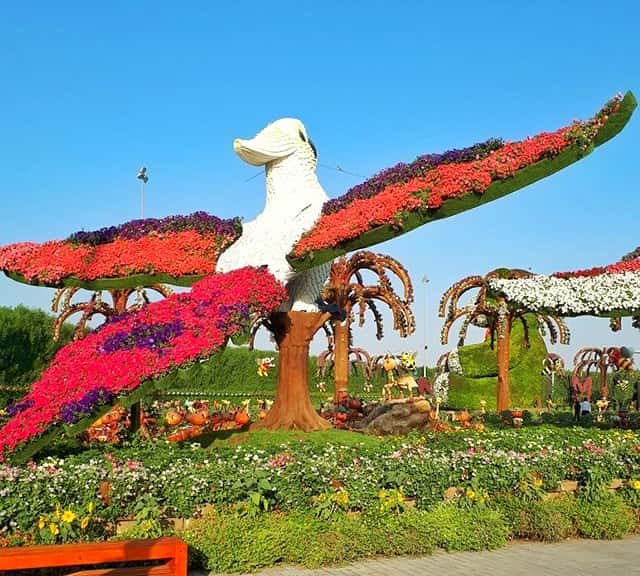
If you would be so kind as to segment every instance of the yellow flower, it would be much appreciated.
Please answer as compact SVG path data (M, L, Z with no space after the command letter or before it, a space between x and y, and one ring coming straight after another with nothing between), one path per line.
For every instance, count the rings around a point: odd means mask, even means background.
M537 477L536 476L533 483L536 488L540 488L543 484L543 480L541 478Z
M60 519L61 515L61 509L60 504L56 504L56 510L54 515L56 519Z
M468 498L472 500L475 498L476 494L471 488L467 488L466 493L467 498Z
M70 523L76 518L76 514L72 511L70 510L66 510L63 514L61 518L63 522Z
M57 525L58 524L52 523L49 524L49 529L52 535L56 535L59 534L59 529Z
M632 488L635 490L640 490L640 480L636 480L638 479L631 481Z
M386 498L387 494L386 491L380 491L378 494L378 498L381 499L382 499Z
M93 502L90 502L87 507L89 514L91 514L94 512L95 506Z
M84 530L88 525L90 520L89 516L85 516L82 520L80 524L81 529Z
M44 517L41 516L38 523L38 527L41 531L43 529L45 525L45 521Z
M345 490L340 490L336 496L336 502L341 506L346 506L349 502L349 496L347 491Z

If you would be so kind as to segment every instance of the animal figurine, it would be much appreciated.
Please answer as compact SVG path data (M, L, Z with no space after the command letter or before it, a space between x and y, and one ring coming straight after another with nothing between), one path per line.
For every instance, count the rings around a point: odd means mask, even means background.
M257 368L257 372L258 376L263 377L268 376L269 370L275 366L275 362L273 357L266 357L264 358L256 358Z
M394 356L389 353L383 357L382 365L387 374L387 382L383 387L383 400L387 402L393 399L393 389L397 388L400 394L400 398L404 398L404 391L406 390L410 398L413 398L414 392L418 390L418 385L413 376L416 368L415 358L417 353L404 352L398 356Z

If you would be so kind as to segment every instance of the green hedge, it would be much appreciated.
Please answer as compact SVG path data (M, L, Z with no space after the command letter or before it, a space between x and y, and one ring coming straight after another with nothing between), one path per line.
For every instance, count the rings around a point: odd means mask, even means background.
M71 339L74 327L63 325L60 342L53 341L53 325L54 317L40 310L30 309L22 305L14 308L0 307L0 408L24 395L32 384L40 375L57 350Z
M167 396L177 395L211 397L240 396L252 396L260 398L274 398L277 385L277 375L278 353L272 351L250 350L244 347L235 347L229 346L204 362L183 369L179 369L159 380L159 387L165 388ZM379 397L382 385L385 381L383 375L379 373L374 376L374 391L370 394L364 392L364 378L360 370L351 376L349 387L353 394L375 397ZM320 393L315 383L322 379L315 377L316 367L316 356L311 356L309 360L309 381L311 394L317 399L324 398L333 392L333 382L331 377L323 379L327 386L327 393ZM262 377L257 374L257 358L274 357L276 368L272 369L266 377Z

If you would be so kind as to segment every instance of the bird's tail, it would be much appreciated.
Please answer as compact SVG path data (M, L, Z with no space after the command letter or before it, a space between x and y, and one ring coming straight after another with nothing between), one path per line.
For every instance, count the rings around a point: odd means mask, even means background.
M265 269L247 268L210 276L194 284L190 292L175 294L159 302L149 304L139 311L125 314L111 320L83 339L69 344L58 352L50 365L24 398L7 408L10 419L0 430L0 460L17 452L29 455L50 431L93 417L107 405L129 395L143 384L180 366L210 355L224 347L230 336L246 327L252 316L266 316L286 300L286 289Z

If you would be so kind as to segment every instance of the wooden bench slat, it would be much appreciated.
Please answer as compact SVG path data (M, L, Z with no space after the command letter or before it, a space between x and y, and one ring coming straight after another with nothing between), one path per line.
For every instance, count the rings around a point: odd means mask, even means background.
M173 576L173 572L170 567L166 565L152 566L124 567L125 568L106 568L86 570L79 571L68 574L67 576Z

